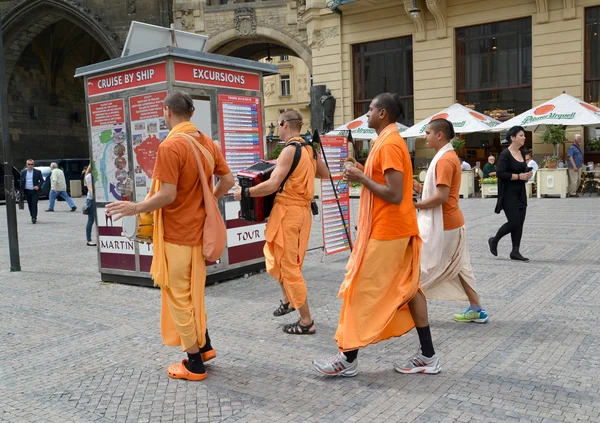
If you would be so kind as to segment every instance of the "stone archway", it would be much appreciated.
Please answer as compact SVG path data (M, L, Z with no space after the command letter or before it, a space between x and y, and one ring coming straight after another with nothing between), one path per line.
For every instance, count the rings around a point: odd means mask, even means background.
M254 44L270 44L276 47L273 54L279 54L279 52L288 49L292 55L299 57L312 71L312 53L310 47L303 42L292 37L285 32L275 27L271 27L257 26L255 34L244 37L240 37L236 29L232 27L211 35L206 46L206 51L228 55L246 46ZM245 57L256 60L261 55L254 55L254 57Z
M19 167L25 158L44 159L88 156L87 125L84 88L82 80L74 78L76 68L119 56L118 35L109 32L107 25L102 24L101 18L75 1L53 0L33 0L17 5L4 16L5 57L9 99L10 132L14 163Z

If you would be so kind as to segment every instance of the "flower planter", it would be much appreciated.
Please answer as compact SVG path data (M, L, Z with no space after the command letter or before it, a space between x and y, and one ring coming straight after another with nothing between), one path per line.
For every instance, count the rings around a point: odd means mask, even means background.
M556 169L557 167L557 162L555 161L549 161L547 164L547 168L550 169Z
M468 198L474 194L474 173L471 171L462 171L461 187L460 186L459 196L463 198Z
M355 187L351 186L350 189L350 197L360 197L360 194L362 189L362 185L360 186Z
M566 198L568 186L568 176L566 168L557 169L541 168L536 172L537 184L537 198L541 198L543 196L560 196L560 198Z
M492 197L493 196L497 196L498 194L498 185L496 184L482 184L482 198Z

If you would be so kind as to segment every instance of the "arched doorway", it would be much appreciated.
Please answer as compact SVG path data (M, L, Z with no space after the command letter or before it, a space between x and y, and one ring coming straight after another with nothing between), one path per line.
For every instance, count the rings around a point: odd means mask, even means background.
M33 0L17 6L4 17L5 60L8 85L8 103L13 164L19 169L26 158L41 159L52 159L82 157L89 157L85 98L83 81L73 77L76 68L118 56L118 48L111 36L102 26L100 20L86 14L70 2L51 0Z
M279 66L280 75L265 76L263 80L264 94L264 134L267 140L267 155L277 150L278 130L277 120L281 111L288 109L295 109L302 113L304 120L303 132L310 131L310 88L312 84L312 60L310 48L304 43L291 37L287 34L274 28L267 28L258 26L253 36L239 37L234 29L224 31L210 38L207 44L207 51L225 55L260 61L266 61Z

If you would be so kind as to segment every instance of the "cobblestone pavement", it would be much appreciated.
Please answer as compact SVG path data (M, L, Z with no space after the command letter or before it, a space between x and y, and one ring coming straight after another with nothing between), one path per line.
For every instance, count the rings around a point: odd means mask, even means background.
M510 422L600 421L600 311L600 227L597 222L600 198L530 200L522 251L533 260L527 264L508 261L509 239L502 240L498 259L487 253L486 240L504 220L492 212L495 199L460 200L468 225L469 246L481 296L491 318L487 325L459 324L451 320L452 313L463 310L465 303L430 302L430 319L436 349L442 360L443 373L434 376L397 374L391 364L414 353L417 347L416 332L366 348L359 354L359 376L349 379L326 379L313 372L311 360L336 353L333 337L341 303L336 297L348 254L326 256L320 251L309 252L305 266L311 306L318 329L316 336L286 336L281 330L283 324L294 321L293 314L277 320L271 313L278 303L280 289L266 273L209 286L205 291L210 331L218 357L208 365L209 377L203 382L193 383L168 379L165 367L182 359L180 350L162 346L159 330L159 290L99 282L95 249L86 247L84 233L86 217L79 212L70 213L63 202L57 204L55 213L43 213L47 202L40 202L39 224L31 225L26 211L18 211L22 273L9 273L5 208L0 206L0 421L17 422L409 422ZM319 245L316 222L311 246Z

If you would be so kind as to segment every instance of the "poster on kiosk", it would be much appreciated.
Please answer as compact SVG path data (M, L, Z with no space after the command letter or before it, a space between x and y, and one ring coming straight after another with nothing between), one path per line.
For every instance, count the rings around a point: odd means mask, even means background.
M149 272L152 260L152 244L131 241L123 235L122 223L106 216L106 204L118 200L141 201L148 195L159 145L169 134L163 115L163 101L170 91L179 90L189 93L194 100L195 111L192 121L199 130L214 141L221 149L234 175L263 158L265 149L262 82L263 76L278 73L277 67L270 64L202 52L206 37L133 21L122 57L77 69L75 76L84 78L88 119L88 129L94 193L97 208L98 262L102 280L153 286ZM227 229L227 247L218 263L207 263L207 281L217 281L264 269L264 225L239 219L239 204L230 193L218 201Z

